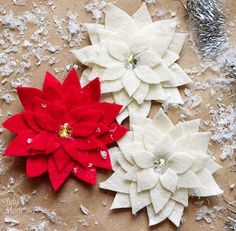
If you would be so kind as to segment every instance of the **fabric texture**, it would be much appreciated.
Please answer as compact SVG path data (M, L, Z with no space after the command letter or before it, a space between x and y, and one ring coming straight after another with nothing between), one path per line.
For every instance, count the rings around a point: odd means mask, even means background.
M211 175L221 167L207 154L210 135L208 132L199 132L200 120L181 122L175 125L171 121L161 109L152 120L148 118L144 118L136 114L132 114L130 120L132 130L125 135L118 143L119 147L115 147L110 150L111 157L114 173L105 181L100 183L100 187L108 190L115 191L116 195L112 205L112 209L131 207L133 214L146 207L150 225L154 225L159 223L166 219L170 220L177 226L179 226L183 214L184 208L188 206L188 197L191 196L201 197L218 195L223 193Z
M105 11L105 25L97 24L86 24L87 29L92 45L83 48L78 50L71 50L78 60L89 67L82 75L82 82L86 83L100 75L102 83L102 93L109 97L110 100L124 106L121 113L118 118L118 121L122 121L132 113L136 112L146 117L150 110L152 100L160 102L167 102L173 104L182 104L183 102L177 87L193 82L176 62L182 49L186 34L175 32L178 23L176 18L152 22L152 20L145 3L140 8L132 17L122 10L110 3L107 3Z
M51 183L55 190L59 189L69 175L73 174L77 178L90 184L94 185L96 182L96 168L101 168L111 170L111 166L109 152L107 145L113 144L123 136L127 132L126 128L118 124L115 119L123 106L104 102L99 102L100 98L100 80L96 78L85 86L81 87L76 71L72 69L65 80L62 85L51 73L47 72L42 90L29 87L17 87L17 93L25 111L11 117L4 122L3 126L12 132L16 134L16 136L9 145L4 154L6 156L26 157L26 175L29 177L35 177L48 172Z

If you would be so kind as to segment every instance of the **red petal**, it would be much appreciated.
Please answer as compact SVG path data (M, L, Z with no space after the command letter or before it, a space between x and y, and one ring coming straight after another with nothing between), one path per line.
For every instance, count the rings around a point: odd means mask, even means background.
M53 152L53 156L58 170L60 173L70 161L71 159L71 157L67 155L65 151L61 148L57 149L57 150Z
M34 110L35 100L35 98L40 97L42 96L42 92L39 89L27 87L17 87L17 93L20 100L25 110Z
M48 158L46 157L36 156L38 157L29 157L27 158L26 167L26 173L27 177L35 177L39 176L43 174L47 171L48 163Z
M59 148L60 144L57 139L56 135L50 133L45 131L43 131L33 138L32 143L28 146L28 150L33 154L35 155L38 154L45 154L45 155L49 154Z
M47 72L46 74L44 83L43 88L43 95L45 99L50 101L51 100L59 100L61 97L62 86L61 84L51 73Z
M105 169L112 170L111 162L110 160L110 156L108 151L107 148L103 148L103 150L91 151L90 152L89 159L89 163L91 163L96 167ZM102 157L101 151L102 152L106 152L106 158Z
M79 165L78 165L74 167L72 172L74 176L75 176L79 179L92 185L95 185L96 183L96 169L92 167L88 168L85 168Z
M12 132L17 134L23 131L30 129L28 125L26 124L24 119L23 118L21 114L16 114L18 115L15 115L7 119L3 124L3 126Z
M74 164L75 163L71 162L65 167L63 171L59 172L56 165L53 157L51 157L48 162L48 170L50 181L55 191L58 190L68 177L70 174L74 166Z
M72 69L71 70L66 78L63 83L63 87L65 87L65 88L71 85L73 86L77 85L80 89L80 82L77 74L75 69L74 68Z
M71 140L64 140L63 145L63 147L67 154L68 155L74 160L79 163L85 167L87 167L89 162L88 161L88 151L85 151L77 149L75 141Z
M42 114L34 113L35 118L39 126L43 129L45 129L45 130L54 132L58 130L59 128L59 127L50 116Z
M73 135L76 136L88 136L95 132L97 125L96 123L90 123L83 122L79 123L73 126Z
M95 137L93 136L94 137L84 138L75 139L76 144L79 149L84 150L91 150L100 148L104 146L102 142Z
M30 112L23 112L22 115L25 121L31 129L35 130L33 131L39 132L43 130L39 127L39 126L36 121L35 114L36 113Z
M91 100L91 102L98 102L100 99L101 93L100 86L100 82L99 78L97 78L87 84L84 88L83 86L83 91L89 95Z
M72 118L78 123L80 121L87 122L98 123L102 118L104 114L103 110L91 109L91 106L87 107L86 106L84 107L80 107L76 108L70 113Z
M105 133L102 135L97 137L100 141L105 143L106 144L111 144L115 142L124 136L127 131L128 131L128 129L122 126L117 123L113 123L110 128L109 132Z
M29 130L24 132L23 132L18 135L12 140L10 144L7 148L4 154L6 156L29 156L32 154L26 149L28 149L29 143L28 144L29 139L32 139L35 135L35 133L33 131Z

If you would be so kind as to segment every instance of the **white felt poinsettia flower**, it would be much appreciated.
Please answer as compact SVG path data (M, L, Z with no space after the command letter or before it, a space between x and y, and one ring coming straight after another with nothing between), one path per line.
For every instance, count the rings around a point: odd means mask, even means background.
M80 61L80 62L90 67L84 73L82 77L85 83L99 76L102 82L102 93L111 93L113 101L124 106L123 110L118 120L121 121L127 117L134 111L136 111L145 117L149 113L152 100L177 104L182 104L183 102L177 87L190 83L191 80L176 62L179 58L179 54L182 48L186 35L185 33L176 33L177 18L153 22L147 8L144 3L132 17L109 2L106 7L105 12L105 25L97 24L86 24L88 32L92 45L83 48L78 50L71 51Z
M131 117L131 131L118 142L118 146L111 149L111 156L114 173L104 182L100 183L101 188L117 192L111 209L131 207L133 215L146 206L149 219L149 224L154 225L159 223L168 218L171 221L178 227L183 214L184 208L188 206L188 196L204 197L218 195L223 193L213 178L212 174L217 171L220 167L207 153L210 134L207 132L199 132L200 121L196 120L185 122L181 122L174 125L161 109L153 120L132 114Z

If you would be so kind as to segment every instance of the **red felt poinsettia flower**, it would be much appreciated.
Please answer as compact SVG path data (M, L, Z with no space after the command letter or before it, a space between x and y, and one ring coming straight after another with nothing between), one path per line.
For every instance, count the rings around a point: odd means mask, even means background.
M99 102L100 96L100 82L98 78L92 81L84 87L81 87L76 71L72 69L62 84L51 74L47 71L42 91L36 88L24 87L17 88L17 92L25 111L11 117L3 123L4 127L16 134L16 136L5 151L4 155L9 156L26 157L26 175L29 177L36 177L48 172L51 183L55 191L59 188L71 173L77 178L93 185L96 183L96 168L112 169L107 145L114 143L126 133L127 129L118 124L115 119L122 107L116 104Z

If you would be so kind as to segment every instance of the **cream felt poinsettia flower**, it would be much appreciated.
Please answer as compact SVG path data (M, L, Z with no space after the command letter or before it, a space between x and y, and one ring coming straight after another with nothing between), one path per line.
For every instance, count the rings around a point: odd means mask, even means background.
M183 102L177 87L190 83L191 80L176 62L179 58L179 54L182 48L186 35L183 33L176 33L177 18L153 22L147 8L144 3L132 17L125 12L110 3L106 5L105 14L105 25L95 24L86 24L88 32L92 45L83 48L78 50L71 51L80 61L80 62L90 67L84 73L81 79L86 83L100 75L102 83L102 94L108 93L112 95L112 101L124 105L123 110L118 119L120 122L127 117L134 111L136 111L146 117L150 110L151 104L151 100L162 102L166 101L176 104L182 104Z
M185 122L181 122L174 125L161 109L153 120L132 114L131 117L131 126L132 130L118 142L118 147L112 148L111 153L112 164L114 172L105 182L100 183L101 188L117 192L111 208L114 209L131 207L133 215L146 206L149 219L149 224L154 225L159 223L168 218L171 221L177 226L179 226L184 209L188 204L188 196L204 197L217 195L223 193L213 178L212 174L217 171L220 167L207 153L210 134L207 132L198 132L200 121L196 120Z

